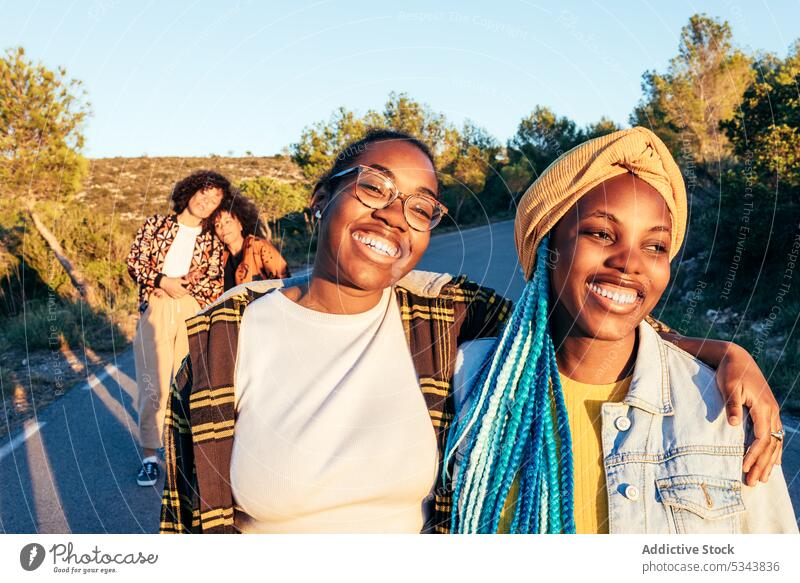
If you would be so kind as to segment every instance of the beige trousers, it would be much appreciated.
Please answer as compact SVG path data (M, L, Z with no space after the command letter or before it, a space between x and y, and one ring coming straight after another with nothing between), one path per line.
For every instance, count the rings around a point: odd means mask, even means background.
M140 317L134 342L135 364L138 390L137 403L140 444L143 448L157 449L163 446L162 436L167 400L171 383L188 351L187 330L185 320L198 312L200 308L196 300L188 294L179 299L174 299L164 294L160 297L151 295L147 309Z

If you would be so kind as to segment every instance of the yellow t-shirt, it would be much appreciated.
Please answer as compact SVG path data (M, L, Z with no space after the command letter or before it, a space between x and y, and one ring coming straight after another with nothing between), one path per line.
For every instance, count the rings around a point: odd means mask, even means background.
M618 402L623 400L629 389L632 377L630 376L614 383L598 385L581 383L563 375L560 375L570 427L573 445L574 475L574 507L576 532L580 534L599 534L608 533L608 501L606 491L606 483L602 459L601 424L601 405L606 402ZM502 512L498 528L498 533L508 533L514 516L516 496L518 492L519 480L515 479L510 490Z

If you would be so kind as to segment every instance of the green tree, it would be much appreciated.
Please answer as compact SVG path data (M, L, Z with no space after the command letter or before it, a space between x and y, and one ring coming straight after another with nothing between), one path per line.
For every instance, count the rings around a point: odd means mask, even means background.
M800 227L800 105L797 92L800 85L800 40L792 46L787 57L783 60L773 55L763 55L753 64L754 80L745 92L740 108L730 120L722 124L735 154L736 165L725 174L726 187L722 192L720 220L728 230L739 226L744 208L748 214L748 247L744 250L752 270L760 273L760 279L767 281L782 281L786 274L787 254L792 249ZM730 256L734 254L731 243L724 240L719 242L720 248Z
M309 193L304 187L263 176L244 180L239 183L239 187L244 194L252 199L258 207L261 214L266 220L266 225L271 237L279 220L290 213L302 213L307 206Z
M349 143L362 137L372 128L386 128L405 132L422 140L432 148L438 166L444 167L452 163L455 153L460 147L460 134L443 115L433 111L426 105L415 101L406 94L392 92L381 111L369 110L363 117L343 107L338 108L329 120L318 122L304 129L299 141L290 146L290 154L293 161L299 165L305 178L309 181L317 180L333 163L333 157Z
M453 130L444 115L433 111L427 106L410 98L407 94L391 92L381 115L372 120L367 117L366 122L404 132L423 140L438 154L448 141L448 130Z
M733 46L731 29L729 23L701 14L694 14L682 29L677 56L671 60L666 73L647 71L643 76L642 89L645 94L631 116L631 124L649 127L660 136L678 159L706 164L718 163L730 154L730 147L725 134L720 131L720 123L730 119L741 102L742 96L752 78L751 59Z
M304 129L298 142L290 146L292 160L300 167L305 178L309 181L313 181L323 174L330 166L336 153L342 150L346 144L363 136L368 128L365 120L343 107L339 107L334 113L329 120L318 122Z
M518 198L531 185L533 178L533 170L529 162L524 159L519 159L517 162L503 166L501 170L501 174L509 192L510 192L514 199Z
M516 162L521 158L526 160L537 176L556 158L582 141L582 133L575 122L568 118L559 116L549 108L542 106L537 106L531 114L521 120L516 133L509 142L509 151L512 162Z
M521 179L527 172L536 177L559 156L582 142L620 129L616 123L604 117L597 122L581 128L572 120L566 117L559 116L549 108L542 106L537 106L532 113L520 121L516 134L509 140L508 147L513 170L509 170L516 178Z
M80 81L68 78L66 70L60 67L54 71L27 59L24 50L20 47L7 50L0 60L0 179L6 195L11 194L19 200L63 200L75 192L86 169L86 164L80 153L84 143L82 131L89 109Z
M740 160L749 160L762 179L772 186L780 184L796 193L800 183L800 103L798 95L800 84L800 41L796 41L784 61L772 55L762 56L754 65L755 81L746 89L740 108L730 120L723 124L726 134Z
M601 119L594 123L588 125L583 131L583 139L591 139L612 133L621 129L621 127L615 122L606 117L601 117Z
M53 223L44 221L46 215L60 217L70 197L78 188L87 166L80 152L84 143L82 131L89 109L81 83L68 77L65 68L59 67L54 71L27 59L23 47L6 50L0 61L0 183L3 187L3 205L8 209L3 214L10 219L7 228L16 224L26 224L38 233L71 281L75 291L94 309L100 305L93 286L77 262L66 254L59 239L53 232ZM34 264L44 282L52 280L47 264ZM25 245L7 250L13 254L24 253Z
M445 189L446 198L452 206L450 211L455 221L459 222L464 204L472 199L477 207L481 204L480 198L500 147L496 140L485 130L470 120L466 120L461 131L454 135L454 143L448 144L446 165L440 168L441 181Z

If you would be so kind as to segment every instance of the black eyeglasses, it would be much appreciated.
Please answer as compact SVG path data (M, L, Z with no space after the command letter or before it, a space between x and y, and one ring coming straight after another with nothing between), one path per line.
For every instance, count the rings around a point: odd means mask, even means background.
M339 178L351 174L356 173L355 190L356 198L367 207L378 210L388 207L398 198L402 199L404 217L411 228L418 231L430 231L439 224L443 215L447 214L447 208L436 199L428 195L418 194L408 195L400 192L395 184L388 176L376 169L362 165L357 165L331 176L329 180Z

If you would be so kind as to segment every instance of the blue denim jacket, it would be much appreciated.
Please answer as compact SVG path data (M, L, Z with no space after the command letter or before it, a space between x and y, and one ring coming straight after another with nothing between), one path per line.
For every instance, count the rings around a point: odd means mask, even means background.
M638 326L639 342L633 377L628 394L622 402L602 404L602 447L608 497L610 533L698 533L798 533L798 528L781 466L774 466L768 482L749 487L743 483L742 465L745 448L745 429L741 426L733 427L728 424L723 399L715 381L714 371L694 357L661 338L649 324L643 322ZM467 385L487 357L493 343L488 339L464 344L460 349L454 383L456 406L461 410ZM747 444L752 440L752 432L747 428Z

